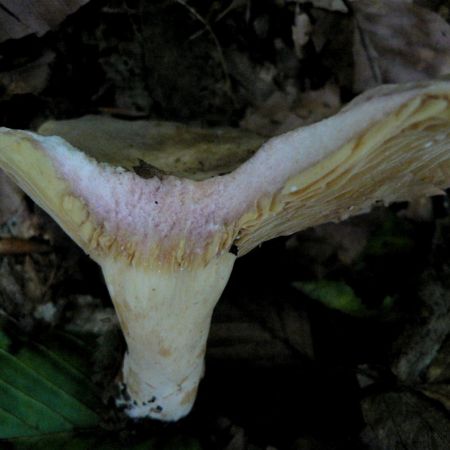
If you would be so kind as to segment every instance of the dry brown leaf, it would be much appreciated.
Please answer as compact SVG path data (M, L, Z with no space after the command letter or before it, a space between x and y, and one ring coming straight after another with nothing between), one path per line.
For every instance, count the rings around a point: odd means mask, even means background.
M30 213L25 200L26 196L22 190L14 183L0 170L0 238L11 237L28 238L36 235L36 222L34 216Z
M0 0L0 43L9 39L17 39L30 34L35 34L40 36L58 25L69 15L79 9L82 5L86 4L90 0Z
M354 91L359 92L381 83L396 83L423 80L439 77L450 72L450 27L442 17L431 11L404 0L358 0L352 2L355 13L354 63L355 67L354 80Z
M49 65L54 59L55 56L53 52L47 51L44 55L38 58L38 59L18 68L0 73L0 88L4 92L3 97L10 97L14 95L29 94L38 94L46 87L50 72Z

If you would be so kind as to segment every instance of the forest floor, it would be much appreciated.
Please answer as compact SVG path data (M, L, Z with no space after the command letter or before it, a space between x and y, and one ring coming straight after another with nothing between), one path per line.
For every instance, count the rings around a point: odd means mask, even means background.
M270 241L238 261L230 281L215 311L206 356L206 371L193 412L177 424L132 421L114 407L113 387L125 347L99 268L71 242L45 214L0 174L0 449L18 448L112 448L252 450L449 449L450 436L450 209L446 195L388 207L377 206L371 213ZM48 119L65 119L90 114L106 114L125 119L168 120L204 126L234 126L269 137L330 117L360 92L381 84L432 79L450 73L450 1L230 0L225 2L193 0L110 0L72 1L80 7L46 23L44 10L39 21L20 8L5 21L11 2L0 0L0 125L12 128L35 129ZM58 388L35 388L45 396L63 390L71 399L86 403L80 410L85 426L59 427L51 409L43 427L30 435L28 425L41 419L42 410L10 387L8 373L24 384L32 383L32 374L16 369L24 366L62 381ZM27 411L28 426L18 425L7 415L12 403ZM45 366L43 355L62 359L65 365ZM15 21L29 26L24 32ZM59 407L71 409L62 399Z

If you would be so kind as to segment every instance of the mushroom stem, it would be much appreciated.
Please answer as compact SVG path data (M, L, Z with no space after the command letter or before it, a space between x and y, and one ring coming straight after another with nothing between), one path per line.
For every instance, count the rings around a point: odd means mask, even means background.
M236 257L230 253L224 253L209 262L206 266L194 269L180 268L176 271L147 269L134 266L122 259L106 259L101 262L105 279L121 324L128 347L123 364L122 379L122 393L118 400L119 405L125 407L127 414L133 418L151 417L166 421L175 421L189 413L194 403L199 382L203 374L205 349L213 310L229 278Z

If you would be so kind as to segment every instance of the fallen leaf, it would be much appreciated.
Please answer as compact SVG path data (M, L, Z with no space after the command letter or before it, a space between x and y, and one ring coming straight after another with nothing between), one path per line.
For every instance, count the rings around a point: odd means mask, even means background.
M363 439L370 449L379 450L448 450L448 445L450 441L450 428L448 422L448 418L445 413L437 408L429 401L412 392L387 392L365 398L362 402L362 411L367 426L362 435Z
M450 381L450 334L440 348L437 354L428 368L426 378L429 383L440 383Z
M258 299L258 302L241 302L237 305L226 302L220 302L216 308L215 319L212 324L207 351L208 356L217 359L250 361L258 365L270 365L291 362L300 355L304 357L313 358L314 354L309 317L306 311L297 303L288 300L275 302L267 299Z
M99 299L86 295L79 295L69 300L73 308L65 314L64 322L65 324L64 329L72 333L79 334L89 334L99 336L104 334L113 328L118 327L118 321L116 313L112 307L105 307Z
M67 274L67 268L53 252L46 254L33 254L22 256L4 256L0 258L0 308L8 315L15 318L20 324L23 329L31 330L35 324L35 310L44 304L50 301L53 294L53 288L63 274ZM61 301L56 304L58 311L64 306ZM55 320L60 316L55 315Z
M4 174L4 172L0 171L0 237L9 237L28 238L36 235L36 222L34 217L30 212L26 202L26 196L23 191Z
M98 392L89 379L90 368L86 356L86 347L80 342L66 335L57 334L42 343L28 343L15 333L6 333L4 324L0 331L0 440L30 436L42 436L54 433L95 426L100 421L95 410L99 403Z
M90 0L52 0L51 2L35 0L0 0L0 43L9 39L18 39L30 34L35 34L41 36L51 29L56 27L69 15L79 9L82 5L86 4Z
M399 212L399 217L404 217L413 220L423 222L428 222L434 219L433 210L433 200L429 197L420 197L414 199L410 201L406 209Z
M423 382L426 378L426 371L438 353L443 343L450 332L450 288L440 279L440 275L430 271L424 275L419 292L421 303L420 309L416 312L415 317L407 326L393 346L394 359L391 368L395 375L404 383L411 385Z
M324 280L318 281L310 281L294 282L293 286L311 298L320 302L330 308L338 310L347 314L359 317L367 317L389 308L392 303L392 298L386 296L380 310L381 311L369 309L363 304L360 298L356 295L351 287L345 283L340 281Z
M304 13L297 12L294 19L294 24L292 27L292 38L294 45L295 52L298 58L303 58L303 48L307 43L309 41L312 28L312 26L308 16Z
M421 393L422 392L430 398L439 402L450 412L450 385L447 381L447 383L437 384L429 384L424 386L420 388Z
M328 10L333 11L345 13L349 11L342 0L294 0L296 3L303 4L307 3L312 5L314 7Z
M450 72L450 25L436 13L407 1L374 0L353 0L352 4L354 9L355 19L354 50L354 91L359 92L382 83L397 83L422 80L439 77Z
M341 106L339 89L335 84L329 83L320 89L303 92L299 92L292 86L284 92L278 90L265 100L257 105L248 109L244 118L240 123L241 128L266 136L275 136L318 121L330 116L339 110Z
M38 94L44 90L47 85L50 72L49 65L54 59L55 55L52 51L48 51L43 55L35 60L17 68L7 71L0 72L0 87L3 93L3 99L11 97L15 95L32 94Z

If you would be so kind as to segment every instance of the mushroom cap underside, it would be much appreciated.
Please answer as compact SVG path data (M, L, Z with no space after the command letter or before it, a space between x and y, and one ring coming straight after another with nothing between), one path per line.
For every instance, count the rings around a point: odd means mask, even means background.
M376 202L386 203L441 193L441 189L450 185L450 81L377 88L358 98L333 117L269 140L253 155L261 141L259 137L235 130L191 131L185 126L142 121L133 123L89 116L78 120L50 123L40 128L42 133L60 135L66 140L19 131L2 130L0 134L0 166L10 173L27 192L56 219L81 246L95 257L111 253L148 264L183 266L206 262L235 244L240 256L266 240L325 222L342 220L349 216L367 211ZM90 157L72 147L70 143L88 153Z

